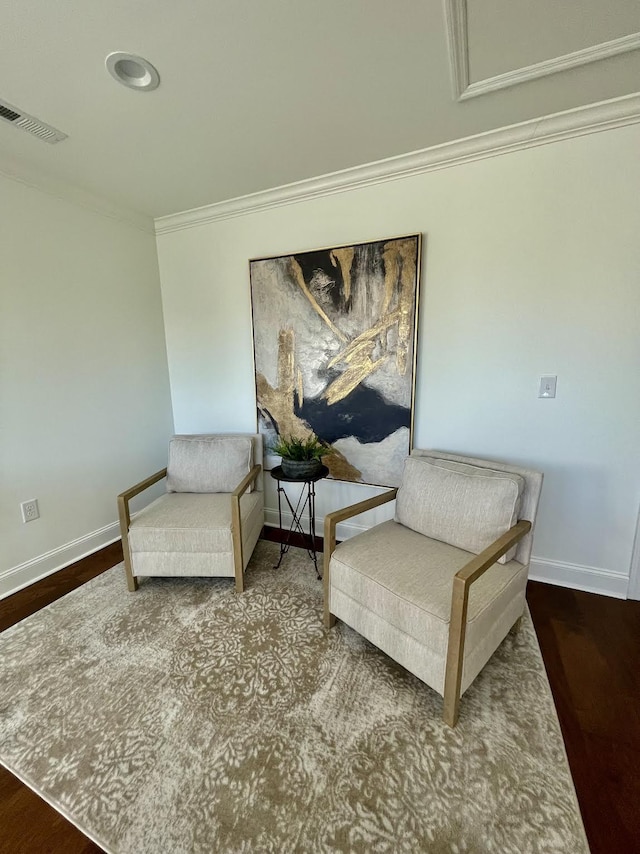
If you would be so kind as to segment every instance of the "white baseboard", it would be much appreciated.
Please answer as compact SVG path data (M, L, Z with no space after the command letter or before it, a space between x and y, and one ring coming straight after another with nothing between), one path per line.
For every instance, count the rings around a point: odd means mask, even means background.
M534 557L531 559L529 578L533 580L621 599L627 598L629 579L628 575L600 568L573 564Z
M0 573L0 600L65 567L82 558L87 556L112 543L120 538L119 523L114 522L35 558Z
M120 536L118 523L115 522L17 566L0 573L0 600L116 541ZM627 597L629 582L628 575L604 569L533 557L531 563L529 576L532 580L623 599ZM339 540L347 539L367 529L354 523L340 523L336 532ZM265 508L265 526L278 527L278 510ZM282 518L283 526L288 530L292 520L291 514L283 511ZM316 535L323 536L322 524L316 523ZM308 531L308 517L303 522L303 530Z
M604 569L539 558L533 556L528 577L532 580L623 599L627 598L629 583L628 575ZM347 539L365 530L366 527L349 522L339 524L336 531L338 540ZM265 525L278 528L278 510L265 508ZM291 514L283 512L282 517L283 527L288 530L292 520ZM323 536L322 524L316 523L316 535ZM308 532L308 518L303 521L303 529Z

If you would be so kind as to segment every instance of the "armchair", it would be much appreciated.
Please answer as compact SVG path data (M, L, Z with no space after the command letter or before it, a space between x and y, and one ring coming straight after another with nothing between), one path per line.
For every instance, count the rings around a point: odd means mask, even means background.
M176 435L170 440L168 466L119 495L118 506L127 582L130 592L137 590L139 576L226 576L235 578L236 592L241 593L244 588L244 572L261 532L264 519L264 502L262 488L262 437L256 434ZM131 518L130 500L164 478L167 477L167 492Z
M406 458L401 487L326 515L324 533L324 578L325 624L329 629L338 617L443 696L443 719L451 728L457 724L460 698L523 613L533 531L543 474L510 465L434 451L415 450ZM336 546L336 524L397 497L395 519L377 525Z

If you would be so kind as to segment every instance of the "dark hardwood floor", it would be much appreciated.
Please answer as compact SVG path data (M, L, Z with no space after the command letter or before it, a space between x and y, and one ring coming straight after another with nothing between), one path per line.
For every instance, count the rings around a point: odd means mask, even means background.
M592 854L640 854L640 602L622 601L538 583L529 582L528 599L552 689ZM0 853L9 854L99 854L99 848L8 772L0 767ZM0 632L119 562L123 556L118 542L0 602ZM274 532L265 528L266 537L276 539Z
M556 705L585 826L593 854L635 854L640 851L640 601L625 601L529 581L528 600Z

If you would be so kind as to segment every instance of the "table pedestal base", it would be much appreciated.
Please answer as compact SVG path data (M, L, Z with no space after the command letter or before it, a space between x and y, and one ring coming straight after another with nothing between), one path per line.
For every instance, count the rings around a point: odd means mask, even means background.
M315 522L315 482L327 476L329 469L323 465L319 473L309 478L293 478L285 476L282 472L281 467L277 467L271 471L271 476L277 481L279 525L281 533L280 552L278 561L274 568L279 568L283 558L292 545L291 538L294 533L301 535L304 546L309 556L313 561L317 578L321 579L321 575L318 569L318 554L316 545ZM294 507L283 486L283 482L296 483L301 484L301 492ZM283 495L292 517L291 523L288 531L283 530ZM304 529L301 521L308 515L309 530L308 534Z

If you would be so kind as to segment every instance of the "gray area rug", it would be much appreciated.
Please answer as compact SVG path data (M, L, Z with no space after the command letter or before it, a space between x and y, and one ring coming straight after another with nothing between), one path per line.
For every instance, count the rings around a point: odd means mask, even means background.
M293 548L278 571L272 569L278 546L261 540L250 564L246 593L236 596L231 579L147 579L136 594L127 593L122 567L116 567L0 635L0 761L107 851L140 854L286 852L424 852L466 854L588 851L549 686L529 616L518 634L510 635L462 700L460 725L453 731L441 722L441 698L344 625L325 632L321 621L322 591L306 553Z

